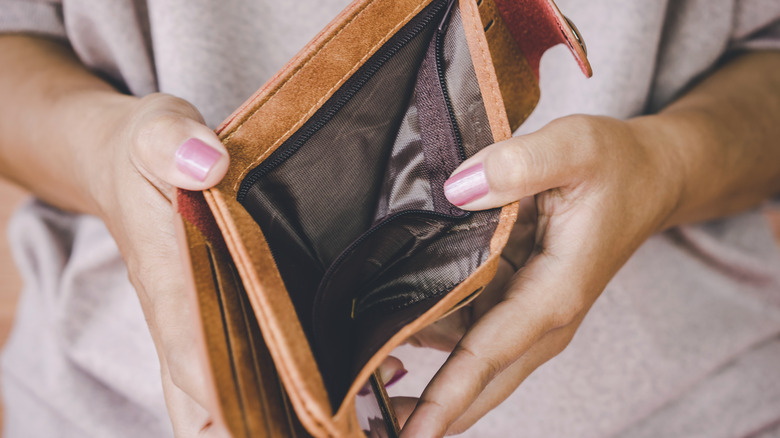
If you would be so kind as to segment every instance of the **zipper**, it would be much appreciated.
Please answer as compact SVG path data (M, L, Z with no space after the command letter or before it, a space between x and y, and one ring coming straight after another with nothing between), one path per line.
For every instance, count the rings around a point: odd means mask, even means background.
M451 9L454 4L454 0L450 0L448 8L443 20L440 24L437 30L436 37L435 57L437 72L441 89L443 94L447 110L452 127L461 161L466 161L466 155L457 121L455 117L454 112L448 91L443 63L444 63L443 45L444 40L451 16Z
M310 126L277 156L260 164L248 174L242 182L237 193L237 200L242 204L251 187L260 179L294 154L317 132L372 78L375 73L401 49L426 28L428 24L432 21L445 6L450 10L455 0L450 0L446 3L442 2L432 4L431 9L423 19L416 23L412 27L389 46L385 45L374 55L367 65L367 69L359 73L360 75L349 87L332 105L327 104L318 113L325 109L323 115L315 114L312 118L319 118ZM437 30L441 29L444 20Z
M349 255L366 239L398 218L411 214L443 220L461 220L472 216L471 212L462 210L462 214L455 215L427 210L405 210L393 214L372 227L349 245L331 264L323 275L319 288L315 295L315 313L326 284L334 272ZM445 13L437 28L435 36L435 63L438 77L455 140L457 148L461 161L465 161L466 157L462 139L454 113L447 87L444 66L443 45L455 0L448 0ZM358 302L356 307L350 312L353 319L361 313Z

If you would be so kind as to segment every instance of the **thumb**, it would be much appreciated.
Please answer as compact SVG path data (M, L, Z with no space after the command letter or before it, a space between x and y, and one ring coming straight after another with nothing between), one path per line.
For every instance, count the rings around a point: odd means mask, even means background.
M131 150L131 158L137 169L151 182L164 192L168 192L173 187L191 190L204 190L217 184L226 173L229 162L227 151L214 132L203 123L203 118L194 106L181 99L166 95L159 95L138 121L132 141Z
M570 148L568 139L544 129L536 133L510 139L490 145L461 164L444 184L445 195L451 203L465 210L481 210L499 207L532 195L566 184L571 177L572 164L577 158L568 152Z

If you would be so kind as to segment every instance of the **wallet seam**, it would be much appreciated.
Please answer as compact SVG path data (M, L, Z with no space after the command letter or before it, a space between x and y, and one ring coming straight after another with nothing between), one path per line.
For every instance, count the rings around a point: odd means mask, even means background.
M483 64L479 67L484 69L484 65L492 65L492 59L483 44L477 44L481 56L483 60ZM497 82L489 81L488 85L495 101L503 103L503 99L497 86ZM469 8L469 12L472 16L472 27L476 29L477 28L476 23L481 21L478 11L474 8ZM480 29L484 32L484 29Z
M318 416L314 410L310 408L307 400L299 399L300 407L308 416L310 421L321 431L325 431L330 436L332 436L333 426L331 413L330 419L323 419ZM225 229L228 239L225 239L229 249L230 244L244 246L240 239L236 240L236 233L235 224L229 215L224 215L222 210L218 210L214 216L217 222L221 222L225 225ZM278 339L283 336L279 334L279 328L269 324L268 328L273 333L269 333L277 344L284 344L283 342L279 342ZM290 372L285 360L278 361L273 360L277 368L286 369L286 375L295 374ZM242 254L238 251L238 259L251 262L251 256ZM226 203L223 199L216 200L221 194L212 194L217 202ZM298 391L302 390L293 382L294 383L290 386ZM283 373L279 373L280 380L284 380ZM245 257L250 257L247 261ZM261 326L261 333L263 332ZM293 406L296 411L298 410Z
M346 79L350 77L375 53L378 48L387 43L388 39L401 28L407 24L410 18L416 16L429 2L425 2L420 4L382 38L378 43L371 47L365 55L321 97L312 107L309 111L300 118L285 132L263 151L260 156L242 170L234 185L239 185L250 171L268 157L291 132L299 128L321 107L322 103L331 97L333 91L343 85ZM349 21L321 46L317 53L310 58L287 79L283 82L279 88L257 107L251 113L240 125L222 141L227 142L244 127L247 122L258 112L262 105L269 101L278 93L307 65L337 36L342 32L356 19L375 3L371 2L353 17Z

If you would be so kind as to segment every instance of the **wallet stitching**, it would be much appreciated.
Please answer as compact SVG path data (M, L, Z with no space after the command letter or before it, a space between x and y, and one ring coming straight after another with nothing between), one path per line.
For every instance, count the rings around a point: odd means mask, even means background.
M482 228L497 224L499 222L499 218L495 220L491 220L486 222L474 223L476 224L458 226L458 225L454 226L446 232L447 235L456 234L465 231L473 230Z
M255 167L277 148L280 143L293 131L297 129L316 112L324 101L330 98L333 91L343 85L344 81L353 75L355 71L363 65L365 61L373 55L377 49L386 43L389 36L394 34L409 21L410 17L417 15L419 11L425 7L427 3L421 3L398 24L392 29L376 44L343 76L338 80L336 84L327 91L312 107L309 111L305 114L289 129L279 137L256 159L242 171L241 176L236 180L241 182L249 170ZM297 69L294 74L283 83L281 87L272 94L264 103L268 101L284 88L292 79L338 35L353 21L366 11L367 7L357 14L351 19L331 38L324 44L318 53L313 56ZM261 104L233 132L225 138L225 142L229 141L232 136L239 132L244 125L259 111L262 106Z
M451 290L465 279L465 278L459 281L453 282L431 294L427 294L424 296L419 295L416 297L390 307L388 310L393 311L400 310L422 301L434 298L446 292ZM361 310L360 314L363 314L372 310L379 306L384 302L388 301L389 299L384 300L380 300L374 303L369 308Z
M222 211L217 208L215 218L219 223L220 219L225 225L225 230L230 240L236 245L244 247L240 240L236 240L235 230L232 228L236 226L229 217L225 217ZM308 415L311 421L322 430L330 434L331 430L326 423L322 421L309 406L308 402L303 399L299 400L301 407ZM277 340L285 336L279 333L278 328L272 324L269 327L272 336L279 345L284 343ZM248 253L244 254L243 251L238 251L237 255L240 261L247 262L246 257L249 257L249 265L252 262L251 257ZM281 361L276 367L284 369L287 375L294 374L290 371L290 367L286 365L285 361ZM221 199L216 202L224 204L224 200ZM215 201L217 197L215 193ZM300 391L299 387L295 386Z

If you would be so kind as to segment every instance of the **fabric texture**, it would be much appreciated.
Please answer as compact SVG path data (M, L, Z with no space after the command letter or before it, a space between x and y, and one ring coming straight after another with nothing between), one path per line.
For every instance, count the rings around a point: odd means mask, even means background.
M506 402L465 435L480 436L575 437L687 437L780 436L780 373L776 365L780 356L780 259L767 224L757 210L733 217L676 229L650 238L621 270L592 309L568 349L533 374ZM109 233L97 218L71 215L33 201L19 210L8 233L25 285L14 329L2 358L5 436L171 436L154 348L124 266ZM68 40L84 63L122 90L139 96L162 90L193 102L213 128L258 88L348 3L344 0L278 2L229 0L218 2L199 0L94 2L83 0L64 0L60 2L4 0L0 4L0 32L31 32ZM519 133L534 131L554 118L573 113L601 114L624 118L658 110L678 96L730 51L780 48L780 4L773 0L659 0L643 2L558 0L559 8L576 23L586 42L595 77L586 81L564 47L556 47L543 57L540 68L541 102ZM411 373L391 391L407 394L418 393L444 356L405 347L400 353Z

